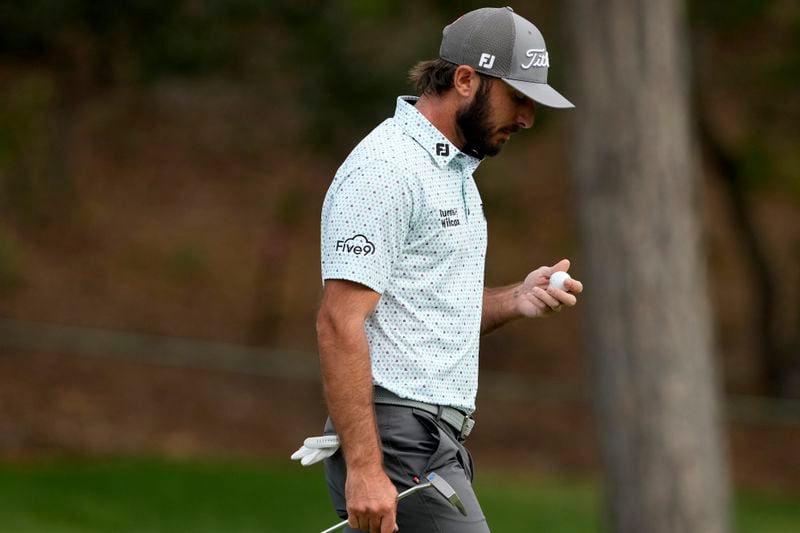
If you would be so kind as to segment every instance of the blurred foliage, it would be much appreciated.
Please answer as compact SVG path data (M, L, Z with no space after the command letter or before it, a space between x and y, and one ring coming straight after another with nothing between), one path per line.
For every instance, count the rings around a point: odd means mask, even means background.
M452 6L446 1L417 2L411 5L385 1L348 0L337 2L319 2L236 0L126 0L110 3L87 0L34 0L0 8L0 57L45 62L62 71L82 73L90 87L126 83L145 83L172 76L221 76L266 80L277 105L296 99L299 103L300 119L307 123L302 141L320 149L336 145L343 128L361 131L392 110L391 98L404 86L407 69L417 60L436 56L440 28L452 18ZM469 0L458 7L465 11L481 4ZM286 83L284 92L275 88Z
M135 79L148 80L169 74L190 74L235 68L239 39L238 26L266 12L267 4L251 0L210 0L193 2L150 0L121 0L113 2L97 2L90 0L33 0L5 6L0 12L0 54L8 57L38 59L53 59L62 55L64 46L77 47L81 44L89 47L96 82L108 81L115 64L129 64Z
M724 2L716 1L693 1L689 3L689 12L691 21L717 29L734 31L749 24L755 19L762 17L774 5L774 0L728 0Z
M744 178L746 186L751 189L762 189L766 187L775 180L765 179L765 176L770 176L775 174L773 160L770 156L768 147L761 136L756 136L747 141L742 151L741 163L742 167L742 174Z
M0 232L0 294L9 292L9 291L18 287L21 281L22 276L18 266L17 257L17 250L13 243L4 233Z
M457 8L446 0L422 0L401 3L382 0L341 0L333 2L286 0L120 0L112 3L87 0L32 0L5 4L0 10L0 59L43 63L61 76L60 91L90 91L109 85L146 83L173 76L219 76L266 84L265 97L288 109L293 119L301 123L298 141L311 148L344 150L365 130L392 112L392 98L404 90L407 70L417 60L436 56L441 28L457 15L484 4L476 1L460 2ZM706 35L732 40L745 30L735 62L722 62L716 67L738 81L737 85L766 92L783 91L789 99L800 81L800 16L793 2L774 0L733 0L726 2L691 1L688 5L692 25ZM785 135L786 121L798 119L796 106L783 121L777 114L781 98L754 98L747 103L771 130ZM768 157L782 161L775 168L789 167L787 176L780 176L778 182L784 183L796 174L789 142L767 144ZM766 53L743 54L751 47L741 45L748 32L761 29L780 44ZM537 24L548 26L555 10L545 8L544 2L527 2L520 10L536 16ZM9 127L0 117L0 135L7 137ZM746 55L747 75L742 77L742 54ZM551 44L559 38L558 31L549 31ZM756 148L739 146L743 156Z
M24 221L30 221L45 215L43 199L49 195L49 185L45 177L47 167L51 119L53 109L54 89L51 77L45 72L35 72L28 75L0 83L0 194L0 205L4 212L13 214Z
M168 268L169 272L180 278L193 278L199 276L204 271L208 259L206 254L202 247L194 243L186 243L171 251L168 260Z
M699 54L695 83L705 105L712 103L716 94L735 96L735 108L726 111L739 114L740 130L748 133L734 140L727 139L726 145L741 168L744 184L751 191L777 190L800 200L800 161L796 155L800 146L800 101L797 97L800 84L800 3L790 0L732 0L728 2L711 2L693 1L689 3L690 20L695 33L695 54Z
M303 190L298 189L290 189L284 193L279 197L275 208L277 221L286 226L291 226L299 224L305 214L307 206L306 197Z

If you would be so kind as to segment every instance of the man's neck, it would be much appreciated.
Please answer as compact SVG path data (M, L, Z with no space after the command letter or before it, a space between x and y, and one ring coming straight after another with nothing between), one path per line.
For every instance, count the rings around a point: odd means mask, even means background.
M457 106L453 99L442 96L423 94L416 103L415 107L425 117L454 145L460 150L464 149L465 142L461 135L456 123Z

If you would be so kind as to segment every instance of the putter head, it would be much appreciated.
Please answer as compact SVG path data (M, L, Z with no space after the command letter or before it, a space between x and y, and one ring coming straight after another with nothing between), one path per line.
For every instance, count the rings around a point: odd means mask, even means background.
M431 472L426 477L433 487L447 500L460 511L462 515L467 516L467 512L459 496L449 483L435 473Z

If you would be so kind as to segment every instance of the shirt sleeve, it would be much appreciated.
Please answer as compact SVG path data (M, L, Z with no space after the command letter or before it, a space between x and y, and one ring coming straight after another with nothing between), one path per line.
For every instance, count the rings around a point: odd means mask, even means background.
M321 232L322 279L343 279L360 283L381 294L390 282L393 267L403 249L413 214L413 193L408 176L385 161L372 161L357 167L342 175L337 175L328 191L323 205Z

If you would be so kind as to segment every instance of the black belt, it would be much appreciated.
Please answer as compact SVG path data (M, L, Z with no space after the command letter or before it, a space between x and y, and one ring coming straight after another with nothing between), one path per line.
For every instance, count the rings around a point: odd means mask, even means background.
M403 406L415 408L422 410L434 415L455 429L457 436L460 441L464 441L470 434L475 424L474 419L469 415L453 407L431 404L409 399L402 398L382 387L374 386L374 402L380 404Z

